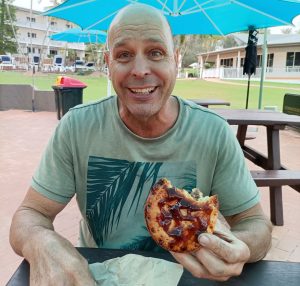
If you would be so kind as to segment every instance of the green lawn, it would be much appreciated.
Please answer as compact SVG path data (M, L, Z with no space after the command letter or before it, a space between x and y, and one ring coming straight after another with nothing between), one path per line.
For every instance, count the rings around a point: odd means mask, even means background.
M177 80L177 82L173 94L179 95L185 98L207 98L222 99L231 102L231 108L245 108L246 93L247 87L245 81L236 81L221 83L212 82L195 79L188 79L186 80ZM0 83L21 84L34 84L39 90L52 90L51 86L54 85L57 75L51 74L35 74L33 77L27 73L11 72L0 72ZM281 110L282 107L283 97L285 93L300 93L300 89L299 85L279 83L267 82L266 81L263 96L263 101L262 106L277 106ZM105 77L90 75L81 76L77 75L71 75L71 77L78 79L87 84L88 87L84 90L84 102L89 102L94 101L106 96L107 81ZM250 91L249 108L258 108L259 82L252 81L251 84Z

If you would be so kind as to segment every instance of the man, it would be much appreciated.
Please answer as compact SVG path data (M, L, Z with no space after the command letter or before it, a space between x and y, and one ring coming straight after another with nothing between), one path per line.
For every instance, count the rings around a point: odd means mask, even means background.
M234 136L225 120L210 111L171 95L175 83L178 55L173 46L172 35L166 19L155 9L145 5L130 5L118 13L111 25L108 38L109 51L106 55L106 60L113 85L117 95L92 104L80 106L71 110L61 121L44 154L38 169L33 177L32 185L13 219L10 240L15 251L26 258L31 265L30 282L34 285L65 285L94 285L86 262L68 241L55 232L52 223L55 217L75 194L83 217L81 225L81 245L95 247L158 250L144 225L143 206L151 186L161 177L167 177L176 186L190 190L194 187L199 187L205 195L218 193L220 209L231 229L223 221L218 229L218 235L200 234L199 241L203 247L193 254L173 253L174 257L195 276L222 281L241 273L244 263L262 259L270 246L271 234L271 225L262 212L258 197L258 191L245 165L244 157Z

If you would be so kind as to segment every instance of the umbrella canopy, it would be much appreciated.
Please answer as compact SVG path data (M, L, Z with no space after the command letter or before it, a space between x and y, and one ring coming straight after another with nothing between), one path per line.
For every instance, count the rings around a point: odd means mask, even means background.
M58 33L53 34L48 37L52 40L69 42L84 43L105 43L107 34L105 32L97 30L83 30L80 28L72 28L74 29L69 29L65 31Z
M251 30L253 29L249 30L249 34L247 46L245 49L246 50L245 61L243 67L243 72L244 76L246 74L250 77L253 73L255 74L257 62L257 42L258 40L256 36L259 33L255 30Z
M153 6L162 11L167 18L171 26L174 35L181 34L209 34L224 35L239 31L247 30L251 27L256 28L263 28L276 26L289 25L295 16L300 15L300 1L294 0L180 0L182 1L174 0L165 1L155 0L117 0L113 1L103 0L68 0L60 5L45 12L44 15L52 16L65 19L72 22L76 23L84 29L90 29L107 30L115 14L125 6L131 3L143 3Z

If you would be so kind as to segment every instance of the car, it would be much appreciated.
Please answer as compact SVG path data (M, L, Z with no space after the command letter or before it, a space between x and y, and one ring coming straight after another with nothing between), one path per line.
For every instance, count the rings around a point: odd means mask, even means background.
M94 62L88 62L84 65L88 68L91 69L95 69L95 65Z
M93 62L89 62L85 63L83 60L76 60L72 66L72 71L76 71L74 72L81 71L90 71L88 70L94 71L96 70L95 65Z
M53 66L56 67L63 67L64 65L64 59L63 57L59 55L55 55L53 59Z
M85 62L82 60L75 60L74 64L72 65L73 71L77 72L78 71L83 69L85 65Z
M11 56L7 55L0 55L0 69L5 70L10 70L15 68L15 65L13 64L13 60Z
M10 65L12 64L12 58L8 55L0 55L0 64L7 65L5 64Z

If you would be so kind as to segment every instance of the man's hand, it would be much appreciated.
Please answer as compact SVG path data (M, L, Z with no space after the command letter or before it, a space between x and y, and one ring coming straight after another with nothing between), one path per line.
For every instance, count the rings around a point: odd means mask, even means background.
M234 276L238 276L242 271L244 265L248 260L250 256L250 251L247 245L242 241L235 237L227 227L218 222L217 228L214 234L210 234L206 233L199 236L199 242L202 246L199 250L193 253L172 253L175 259L185 267L190 272L196 277L220 281L225 281Z
M64 205L48 199L37 192L32 188L30 188L23 202L14 215L10 232L10 241L12 246L16 253L24 257L30 264L30 286L44 286L53 285L57 286L64 285L77 285L94 286L95 283L89 270L87 262L78 252L70 242L55 232L52 223L55 217L65 206Z
M87 262L68 241L58 235L54 232L48 231L44 231L47 232L44 243L41 243L38 248L32 247L29 263L30 263L30 286L51 285L58 285L56 286L65 285L69 286L79 285L94 286L95 282L89 270Z

